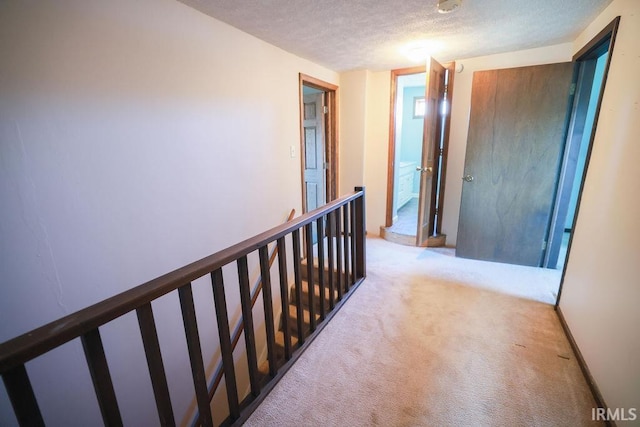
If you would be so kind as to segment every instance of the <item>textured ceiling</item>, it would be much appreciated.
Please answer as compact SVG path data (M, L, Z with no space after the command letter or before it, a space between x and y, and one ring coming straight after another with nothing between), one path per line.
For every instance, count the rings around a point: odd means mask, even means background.
M572 41L612 0L463 0L461 7L451 14L439 14L436 9L437 0L179 0L191 7L292 53L337 71L345 71L357 69L386 70L413 65L400 51L410 42L420 39L432 40L442 45L442 49L432 54L440 62L557 44Z

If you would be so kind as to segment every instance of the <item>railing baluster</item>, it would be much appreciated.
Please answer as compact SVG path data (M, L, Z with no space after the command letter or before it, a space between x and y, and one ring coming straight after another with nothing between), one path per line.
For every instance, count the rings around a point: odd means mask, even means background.
M335 225L336 247L336 275L337 281L336 285L338 290L338 301L342 300L343 295L344 291L344 287L342 284L343 279L342 258L342 250L341 227L341 209L339 206L334 212Z
M365 187L356 187L355 190L363 192L362 196L356 199L356 217L355 238L359 249L357 252L357 270L356 274L357 278L362 278L366 277L366 237L365 194Z
M20 365L8 371L2 375L3 381L8 394L15 414L18 421L21 426L45 426L44 422L27 373L24 365Z
M175 426L175 422L170 397L157 333L151 303L148 303L141 306L136 310L150 376L161 426Z
M317 243L318 257L318 276L319 298L319 313L321 321L325 319L325 286L324 263L324 217L319 217L316 222L316 226L318 239ZM315 285L314 290L315 292Z
M231 343L227 308L222 269L216 269L211 274L214 302L222 360L230 415L232 419L237 419L240 414L237 389L237 385L234 365L233 350Z
M355 231L356 217L355 202L353 201L349 203L350 205L350 228L351 232L350 234L351 256L351 284L355 284L357 279L356 274L356 264L357 260L356 251L357 253L356 246Z
M302 303L303 295L302 289L301 268L301 254L300 233L298 229L297 229L292 232L294 263L294 274L296 298L297 329L298 346L301 346L304 342L303 317L304 315Z
M241 324L246 331L250 376L253 394L260 391L256 383L257 359L252 314L247 303L249 299L247 255L259 250L260 269L264 277L263 301L264 305L270 376L278 379L275 338L275 327L269 268L266 263L267 245L277 239L279 271L285 341L285 359L292 360L291 320L289 314L289 291L285 238L291 233L293 240L298 320L303 324L301 258L305 248L308 259L310 324L313 332L318 333L315 311L319 309L321 321L327 318L327 310L336 306L335 290L341 300L351 286L366 277L366 239L364 188L355 188L363 194L352 194L328 203L325 207L168 273L99 303L0 344L0 373L16 416L21 425L43 425L44 421L24 364L76 338L80 338L102 416L106 425L122 425L122 420L99 328L123 315L136 311L160 422L164 425L175 425L175 421L151 302L178 289L198 411L198 422L208 427L213 424L209 397L216 392L207 390L206 375L193 298L191 281L211 273L222 363L216 370L215 383L219 381L217 372L224 372L230 416L225 423L241 420L233 353L225 295L222 268L236 260L239 273L243 315ZM318 274L314 270L314 227L318 234ZM318 281L321 300L315 305L314 275ZM259 397L243 401L243 408L258 404L263 394ZM299 326L299 345L304 341L304 325ZM325 253L324 237L328 239ZM331 295L325 300L327 289ZM302 246L302 236L307 246Z
M191 282L178 289L185 333L193 380L200 420L203 426L213 426L212 416L211 412L203 360L200 341L197 324Z
M345 292L349 291L351 284L350 280L349 263L350 256L349 233L350 232L349 225L349 205L345 204L343 207L343 230L344 252L344 282Z
M273 377L277 374L275 344L275 331L271 284L268 248L266 245L259 248L259 257L262 285L263 299L263 303L265 318L265 322L267 346L267 356L269 364L269 375Z
M327 253L328 261L327 259L328 266L327 270L328 274L329 300L329 310L333 310L335 303L334 261L335 252L334 251L334 241L335 235L334 228L334 217L330 212L327 216Z
M251 304L251 294L249 280L247 260L247 256L242 256L237 261L237 268L239 277L242 317L243 315L244 333L247 356L247 360L251 390L253 397L260 395L260 388L258 376L257 355L256 345L253 321L253 316Z
M310 323L310 332L315 331L316 327L315 310L314 301L315 297L314 292L315 287L314 270L313 241L313 223L308 223L305 227L306 253L307 257L307 267L308 289L308 307Z
M278 257L279 275L281 299L282 311L282 321L285 349L285 359L288 360L291 358L291 335L289 309L289 292L286 257L286 246L284 237L277 239Z
M105 425L110 426L122 426L122 421L106 358L99 331L97 328L82 335L81 339L99 405Z

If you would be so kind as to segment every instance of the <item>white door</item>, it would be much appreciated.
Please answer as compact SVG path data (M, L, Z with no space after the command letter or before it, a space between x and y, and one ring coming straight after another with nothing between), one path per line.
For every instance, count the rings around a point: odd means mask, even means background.
M305 160L304 179L306 198L306 212L311 211L325 204L326 200L325 146L324 139L324 108L323 103L324 93L317 93L315 94L304 95L303 123L304 133L304 152Z

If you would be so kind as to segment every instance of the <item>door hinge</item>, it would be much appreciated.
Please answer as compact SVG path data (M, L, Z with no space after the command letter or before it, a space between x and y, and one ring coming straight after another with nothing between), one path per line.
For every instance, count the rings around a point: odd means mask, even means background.
M543 251L547 249L547 242L546 240L542 242L542 249Z
M323 106L323 112L324 114L328 114L328 106Z
M576 83L572 83L570 87L569 95L574 95L576 90Z

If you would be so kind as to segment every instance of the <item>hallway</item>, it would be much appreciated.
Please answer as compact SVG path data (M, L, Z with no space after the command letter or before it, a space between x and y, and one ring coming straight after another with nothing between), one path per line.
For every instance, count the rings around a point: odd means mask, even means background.
M583 425L591 422L591 410L595 403L552 306L561 271L460 259L448 248L428 249L398 245L377 238L367 240L368 276L352 297L249 419L247 426L420 425Z

